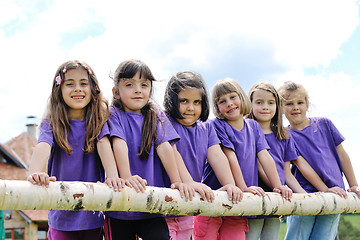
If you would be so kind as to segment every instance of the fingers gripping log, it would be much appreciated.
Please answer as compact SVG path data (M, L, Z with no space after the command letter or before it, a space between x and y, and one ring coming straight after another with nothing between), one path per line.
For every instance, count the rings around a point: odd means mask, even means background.
M148 187L144 193L137 193L131 188L126 187L120 192L115 192L105 184L101 183L77 182L67 182L63 181L51 182L49 187L40 186L34 185L27 181L5 180L0 180L0 209L5 210L92 210L115 211L130 211L155 213L175 215L228 216L271 215L316 215L342 213L360 213L360 199L353 193L348 193L348 198L341 198L340 196L330 193L294 194L291 201L287 201L281 197L279 193L267 193L267 196L262 197L245 192L242 201L236 204L228 200L227 193L222 191L214 191L215 195L215 200L211 203L201 199L199 194L191 201L186 201L180 198L179 191L167 188Z

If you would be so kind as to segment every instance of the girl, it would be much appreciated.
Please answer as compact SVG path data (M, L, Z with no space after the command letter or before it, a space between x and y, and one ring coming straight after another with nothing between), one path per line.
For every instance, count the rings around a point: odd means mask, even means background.
M185 195L187 199L194 195L194 189L186 185L182 184L177 167L173 150L171 145L179 139L178 135L167 118L150 100L152 93L152 85L155 79L149 67L144 63L138 60L129 60L121 63L116 70L114 76L113 100L109 122L110 130L110 134L112 138L113 149L120 176L126 180L126 184L142 191L145 189L145 182L152 186L164 187L164 182L161 169L165 168L172 184L171 188L179 188L181 196ZM107 222L110 226L112 237L114 239L134 239L138 236L145 240L152 239L169 239L169 231L165 220L162 215L146 213L132 212L106 212Z
M226 157L221 150L218 138L212 125L206 122L209 114L209 101L205 83L202 77L194 72L186 71L175 74L168 83L165 93L164 103L165 111L178 134L180 135L180 140L173 147L179 163L179 168L184 168L184 172L191 173L183 177L186 182L201 181L202 176L206 160L208 160L216 173L219 180L224 187L222 189L228 191L229 199L235 202L239 201L241 197L241 191L235 185ZM166 218L172 239L183 240L189 240L192 234L193 228L193 216L184 216L182 217L168 217ZM216 229L212 228L204 235L200 233L199 229L195 229L194 239L217 239L219 225ZM211 189L202 183L199 191L203 198L211 201L215 198ZM237 229L240 235L242 228L240 227ZM232 239L237 239L233 235ZM247 222L243 221L245 226ZM201 186L205 186L202 190ZM207 217L202 218L213 219Z
M109 132L106 122L108 115L107 103L99 89L98 81L92 69L84 62L75 60L66 62L59 67L55 75L47 111L40 127L40 135L32 156L29 173L28 180L34 184L49 186L49 181L59 180L64 181L82 181L91 182L104 181L104 166L107 176L106 183L117 191L124 186L124 180L119 179L109 140L106 136ZM102 239L101 229L104 223L104 217L101 211L60 211L54 210L49 212L49 239Z
M285 184L285 182L291 187L294 192L299 192L306 193L295 179L290 170L290 161L296 161L298 157L293 141L288 135L282 123L282 116L280 108L280 98L274 86L269 83L257 83L250 89L249 96L252 107L251 113L247 117L255 120L259 123L262 130L265 135L266 140L270 147L269 152L275 162L276 168L280 178L281 184ZM250 231L254 235L247 234L248 239L279 239L280 223L278 216L267 217L263 216L259 216L257 219L249 219L249 229L257 229L257 231ZM260 163L258 167L260 177L259 180L259 185L267 192L273 191L272 190L270 183Z
M350 159L342 145L344 138L330 120L326 118L317 117L307 118L307 112L309 105L309 98L305 88L301 85L290 81L284 83L278 90L283 101L284 113L290 124L290 132L295 142L295 145L300 154L306 159L311 166L322 179L324 181L307 181L303 175L295 168L294 175L304 189L308 192L327 191L339 194L341 196L346 197L345 188L342 175L343 172L351 189L347 191L354 192L360 197L360 190L358 186ZM340 214L333 214L331 215L305 216L290 216L287 220L287 230L286 239L334 239L336 235Z
M246 186L258 186L258 179L257 158L263 167L272 187L274 192L280 192L285 199L289 200L292 195L292 190L281 184L275 165L274 161L267 150L269 148L259 124L253 119L243 119L244 115L250 114L251 106L250 101L238 83L231 79L225 79L217 82L213 88L212 95L214 111L216 117L213 121L216 130L219 137L225 154L228 158L233 175L236 183L241 189L245 186L240 186L241 182L241 169L244 169L243 176ZM204 182L215 186L219 184L210 166L206 166ZM246 239L260 229L252 228L250 224L249 233L246 233ZM264 197L265 193L261 188L257 188L257 194Z

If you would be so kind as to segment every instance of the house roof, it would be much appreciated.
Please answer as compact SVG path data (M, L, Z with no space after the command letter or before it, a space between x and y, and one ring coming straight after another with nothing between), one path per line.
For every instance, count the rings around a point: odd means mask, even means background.
M4 144L0 144L0 154L5 158L7 162L0 162L0 179L19 180L26 180L26 172L28 169L30 163L30 159L37 142L36 138L30 134L25 132L15 137Z
M48 210L18 210L19 214L23 216L26 221L31 222L35 222L48 221Z

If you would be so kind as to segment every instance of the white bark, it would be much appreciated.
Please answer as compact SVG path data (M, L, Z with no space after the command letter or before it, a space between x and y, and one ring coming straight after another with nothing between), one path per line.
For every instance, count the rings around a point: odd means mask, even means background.
M267 193L267 196L263 198L246 192L241 202L234 204L228 200L226 192L218 191L214 191L215 195L215 201L211 203L201 200L199 194L191 201L185 202L185 200L181 199L178 191L167 188L148 187L144 193L136 193L133 189L126 187L120 192L115 192L106 185L102 183L72 182L51 182L49 187L37 186L26 181L4 180L0 180L0 209L9 210L49 210L53 209L62 210L93 210L116 211L127 211L146 212L177 215L227 216L272 215L314 215L344 213L360 213L360 199L353 193L349 193L346 199L331 193L293 194L293 198L290 202L285 200L277 193Z

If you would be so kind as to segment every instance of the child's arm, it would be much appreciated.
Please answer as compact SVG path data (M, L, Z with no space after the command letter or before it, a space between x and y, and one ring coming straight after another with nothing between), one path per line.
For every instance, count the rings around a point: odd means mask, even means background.
M290 165L290 161L286 161L285 163L284 161L284 165L285 183L294 191L292 192L299 193L306 193L306 192L301 186L297 180L294 176L291 171Z
M265 196L265 194L264 190L260 187L256 186L252 186L248 187L247 186L244 180L242 172L235 153L232 149L224 147L222 147L222 149L227 158L229 162L230 168L236 184L241 190L245 192L249 192L261 196Z
M171 183L171 188L176 189L178 189L182 198L185 196L185 197L186 202L189 198L191 201L194 196L195 196L194 191L194 190L190 185L182 183L174 153L173 149L169 142L166 141L157 146L156 150L159 157L170 179Z
M121 178L125 179L125 184L130 187L134 188L137 192L144 192L146 188L146 180L142 179L140 176L136 175L132 176L130 169L130 167L128 155L128 150L127 143L122 139L118 137L114 137L112 138L113 150L117 167L119 174Z
M175 145L174 143L173 148L177 165L181 179L183 182L193 187L195 191L199 193L201 195L202 199L206 199L207 201L212 202L214 199L214 194L211 188L206 185L205 184L193 181L193 179L188 170L183 160L181 155L178 151L176 147L176 143Z
M274 192L276 192L281 193L284 198L288 200L290 200L292 196L292 190L286 186L282 185L273 159L266 149L259 151L257 155L257 156L260 163L265 171L266 175L270 182Z
M223 187L218 190L226 190L230 201L237 202L241 201L242 197L242 192L240 188L236 187L232 172L231 171L229 164L229 162L226 157L219 144L216 144L208 148L207 154L207 158L209 163L214 171L215 174L220 183Z
M343 189L339 187L335 187L329 188L327 186L316 172L306 160L301 156L299 156L297 160L293 161L293 162L300 171L307 181L311 183L318 191L323 192L329 192L334 193L342 197L347 197L346 193Z
M49 186L49 181L56 181L56 177L54 176L50 177L48 176L46 168L47 168L47 164L51 151L51 147L48 143L44 142L41 142L36 145L31 158L29 170L29 174L27 180L33 184Z
M259 176L264 183L269 187L271 188L272 185L271 184L268 178L267 177L265 172L259 160L257 160L257 162L258 172Z
M97 143L97 150L99 155L106 174L106 180L105 182L109 187L114 189L114 191L120 191L125 185L125 180L124 180L120 178L119 177L114 156L111 146L110 142L107 136L103 136Z
M339 155L342 167L343 172L348 182L350 189L347 190L350 192L355 192L360 199L360 191L354 172L350 158L345 150L341 144L340 144L336 147Z

